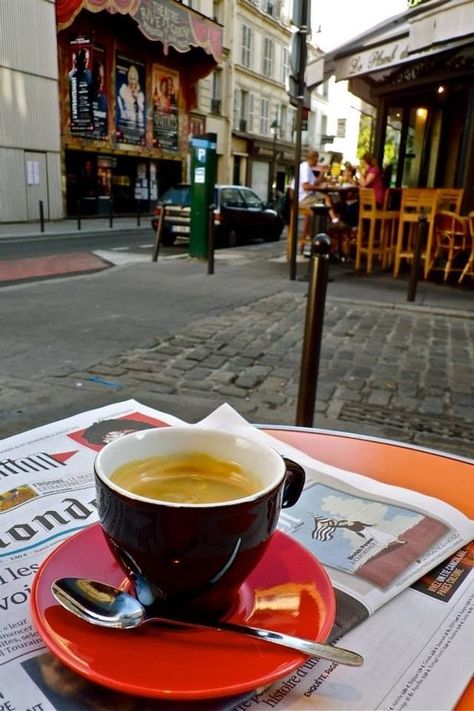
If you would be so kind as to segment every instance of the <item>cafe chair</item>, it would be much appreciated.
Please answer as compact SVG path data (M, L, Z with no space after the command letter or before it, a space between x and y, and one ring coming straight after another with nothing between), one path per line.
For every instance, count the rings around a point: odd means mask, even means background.
M391 268L394 260L396 250L398 225L402 193L402 188L390 188L385 192L383 209L388 216L385 219L383 235L383 243L382 266L384 270Z
M434 217L436 209L438 195L436 190L427 188L404 188L402 192L395 255L393 276L398 277L403 259L408 263L413 259L414 251L414 237L422 214L428 219L428 235L426 243L423 247L421 258L425 262L424 277L426 278L428 271L427 267L429 259L427 255L431 254L433 238Z
M437 190L437 199L436 212L447 211L453 212L459 215L461 212L462 201L464 193L464 189L455 189L441 188Z
M366 273L371 274L375 259L383 263L386 250L387 236L392 228L393 223L398 217L398 211L394 211L378 208L376 204L375 193L372 188L359 188L359 218L357 230L355 270L360 270L363 257L366 261Z
M467 260L467 262L458 280L458 284L460 284L466 276L474 276L474 211L471 211L467 217L468 229L468 252L469 250L469 241L470 243L470 254Z
M453 212L447 211L441 211L436 214L434 220L434 253L429 264L428 271L439 269L444 271L443 281L446 282L451 271L464 271L453 264L455 259L468 249L468 227L466 219ZM445 259L445 266L437 267L437 260L444 257Z

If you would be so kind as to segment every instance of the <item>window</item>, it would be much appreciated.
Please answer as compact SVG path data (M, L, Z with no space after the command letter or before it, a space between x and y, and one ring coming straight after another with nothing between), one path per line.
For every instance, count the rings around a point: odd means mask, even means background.
M287 125L288 123L287 108L285 105L281 105L280 116L280 128L279 133L280 137L286 138L287 136Z
M323 137L327 136L327 129L328 119L327 115L323 114L321 116L320 130L321 138L321 142L323 142Z
M241 189L241 192L245 200L247 207L255 209L263 209L263 204L260 198L252 191L248 189Z
M241 194L239 190L235 188L224 188L221 193L221 205L227 207L245 207L245 203Z
M288 106L287 124L286 129L286 139L291 142L293 139L293 134L295 130L296 118L296 110L293 106Z
M261 101L260 129L260 133L263 135L269 135L269 100L262 98Z
M234 107L234 130L245 132L248 130L249 104L249 95L247 91L237 88L235 92Z
M258 112L257 107L257 101L255 95L251 93L248 100L248 116L247 131L251 133L255 132L255 128L258 124L257 123Z
M244 67L251 68L253 43L252 30L248 25L242 24L241 43L241 63Z
M347 120L344 118L339 118L341 119L337 119L337 123L336 136L340 138L345 138L346 136L346 128Z
M217 114L221 114L221 94L222 78L222 74L221 70L216 70L212 76L212 85L211 108L211 113Z
M275 0L264 0L264 8L267 13L272 16L276 17L277 15L277 1Z
M281 72L280 79L281 83L285 84L290 72L289 61L289 51L287 47L281 47Z
M263 75L271 78L273 71L273 55L274 45L272 40L266 37L264 40L263 65Z

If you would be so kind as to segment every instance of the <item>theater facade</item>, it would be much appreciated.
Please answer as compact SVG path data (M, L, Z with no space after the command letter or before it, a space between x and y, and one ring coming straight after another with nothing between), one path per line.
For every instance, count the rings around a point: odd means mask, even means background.
M168 186L181 180L184 175L190 138L205 131L204 119L193 117L197 82L212 71L220 60L222 49L222 26L210 18L174 0L56 0L59 78L61 153L65 210L68 215L106 214L112 208L115 214L150 211L158 197Z

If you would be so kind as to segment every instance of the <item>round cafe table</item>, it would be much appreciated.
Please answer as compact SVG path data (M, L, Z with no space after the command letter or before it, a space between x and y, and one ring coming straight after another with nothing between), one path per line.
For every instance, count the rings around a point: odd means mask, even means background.
M341 432L306 428L296 428L263 425L262 429L278 439L303 451L309 455L326 463L360 473L386 483L409 488L440 499L454 506L469 517L474 519L474 472L473 461L450 454L422 448L402 443ZM459 711L472 711L474 707L474 681L472 681L455 707Z

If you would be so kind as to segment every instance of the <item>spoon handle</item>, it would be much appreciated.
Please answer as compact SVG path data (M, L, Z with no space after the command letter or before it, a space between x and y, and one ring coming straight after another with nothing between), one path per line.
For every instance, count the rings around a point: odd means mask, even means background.
M180 621L161 618L155 618L157 622L175 622L180 625L234 632L240 634L253 637L282 646L297 650L308 656L322 658L340 664L357 667L363 665L365 659L360 655L352 651L330 645L317 643L307 639L295 637L287 634L254 627L227 622L220 622L213 624ZM154 618L149 618L150 622Z

